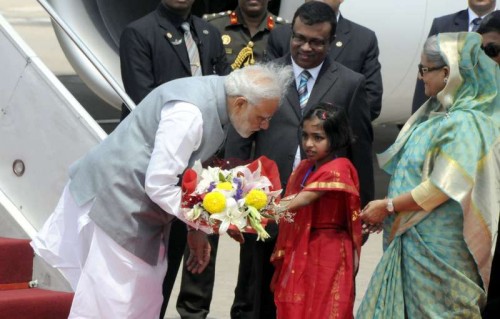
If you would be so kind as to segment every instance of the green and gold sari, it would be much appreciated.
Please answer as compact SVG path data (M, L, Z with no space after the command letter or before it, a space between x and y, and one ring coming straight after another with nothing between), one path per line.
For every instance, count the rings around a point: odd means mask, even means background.
M391 147L379 156L379 162L382 168L392 175L388 193L390 198L409 192L424 181L429 180L451 199L429 212L424 211L400 212L384 221L384 254L374 273L357 314L357 318L481 318L480 313L485 304L500 208L500 98L498 94L500 83L500 73L497 64L481 51L481 37L475 33L443 33L438 36L439 47L442 55L450 68L450 76L446 87L434 98L429 99L408 121Z

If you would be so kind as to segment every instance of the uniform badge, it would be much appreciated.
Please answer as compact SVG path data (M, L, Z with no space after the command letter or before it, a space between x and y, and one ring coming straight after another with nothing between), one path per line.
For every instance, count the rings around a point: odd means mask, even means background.
M184 41L180 38L181 39L173 39L173 37L172 33L168 32L165 35L165 36L172 44L173 45L178 45L182 43Z
M230 23L231 25L235 25L238 24L238 18L236 14L236 12L231 12L229 15L230 19Z
M275 22L272 16L269 16L267 20L267 27L270 31L271 30L274 28L275 24Z
M230 44L231 40L231 37L229 35L225 34L220 38L222 38L222 42L225 46L226 45Z
M340 41L337 41L336 44L337 47L342 47L343 45L344 44Z

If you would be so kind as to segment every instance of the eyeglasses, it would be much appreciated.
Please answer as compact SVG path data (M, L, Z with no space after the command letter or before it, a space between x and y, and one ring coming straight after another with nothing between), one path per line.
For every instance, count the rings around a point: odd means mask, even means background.
M421 64L418 64L418 69L420 76L424 77L424 74L429 72L434 71L441 69L445 67L445 65L437 67L427 67Z
M272 118L272 116L267 117L259 116L258 119L261 124L268 122L270 122Z
M305 44L306 43L313 49L322 49L328 42L327 40L323 39L312 38L308 38L294 32L292 32L292 42L296 45L301 46Z
M486 53L485 54L492 58L497 57L500 52L500 45L498 45L494 43L489 43L484 46L481 46L482 50Z

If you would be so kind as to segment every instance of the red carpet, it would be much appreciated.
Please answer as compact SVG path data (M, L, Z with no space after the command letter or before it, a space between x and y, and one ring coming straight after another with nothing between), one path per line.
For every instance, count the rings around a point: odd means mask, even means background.
M28 240L5 238L0 238L0 284L28 282L31 280L33 265L33 251L30 246Z
M19 319L60 319L67 318L73 297L73 293L53 291L35 288L29 288L29 283L32 279L33 261L34 256L28 240L5 238L0 238L0 318Z

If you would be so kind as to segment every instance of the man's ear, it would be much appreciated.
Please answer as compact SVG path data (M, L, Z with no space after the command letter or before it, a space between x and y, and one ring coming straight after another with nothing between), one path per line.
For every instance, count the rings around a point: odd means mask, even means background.
M242 96L239 96L235 98L234 105L240 109L244 107L244 106L248 104L248 102L246 98Z

